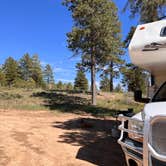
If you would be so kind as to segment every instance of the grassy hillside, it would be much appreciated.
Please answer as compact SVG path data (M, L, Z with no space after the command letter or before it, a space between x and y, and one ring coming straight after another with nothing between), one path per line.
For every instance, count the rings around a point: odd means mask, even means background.
M133 108L135 112L139 111L143 108L143 104L137 103L133 101L133 95L130 93L102 93L98 94L97 99L98 105L95 107L90 105L90 95L84 94L76 94L64 92L48 91L44 91L40 89L35 90L17 89L2 89L1 87L0 94L0 109L6 109L10 110L14 109L21 110L49 110L61 112L68 112L80 114L89 113L93 115L110 115L115 114L116 111L123 110L121 111L126 110L129 108Z

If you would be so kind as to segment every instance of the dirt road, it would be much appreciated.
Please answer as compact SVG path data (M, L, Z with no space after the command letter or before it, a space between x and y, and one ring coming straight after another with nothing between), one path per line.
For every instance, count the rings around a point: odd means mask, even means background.
M70 114L57 114L49 112L39 111L2 111L1 109L0 114L0 166L81 166L100 165L119 166L124 165L124 157L122 152L120 148L115 139L111 137L109 133L114 121L110 120L106 120L98 119L87 117L81 117L76 115Z

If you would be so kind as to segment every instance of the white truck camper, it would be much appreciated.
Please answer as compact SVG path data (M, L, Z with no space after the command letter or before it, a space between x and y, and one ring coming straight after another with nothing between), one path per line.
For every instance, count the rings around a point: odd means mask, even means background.
M162 20L156 22L140 25L137 27L129 46L129 53L131 57L132 63L136 65L149 71L153 76L152 86L155 91L152 98L148 99L142 98L142 93L139 91L135 92L135 101L149 102L145 106L143 111L137 114L132 117L127 117L119 114L119 120L121 121L121 125L118 127L121 131L121 135L118 141L122 148L125 154L126 160L128 166L166 166L166 20Z

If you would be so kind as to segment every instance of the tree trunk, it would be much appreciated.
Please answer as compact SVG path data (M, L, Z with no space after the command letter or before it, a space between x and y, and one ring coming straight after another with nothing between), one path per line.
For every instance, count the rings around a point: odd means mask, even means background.
M95 71L95 58L93 54L91 56L91 85L92 99L92 105L96 105L96 88L95 79L96 79L95 76L96 78Z
M113 62L111 60L110 65L110 92L113 92Z

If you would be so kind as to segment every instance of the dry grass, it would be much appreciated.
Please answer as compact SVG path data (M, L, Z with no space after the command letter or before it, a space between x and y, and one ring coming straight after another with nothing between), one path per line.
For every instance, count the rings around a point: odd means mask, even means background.
M47 108L43 106L44 102L45 101L41 98L36 98L32 96L32 94L38 92L42 90L40 89L35 90L17 89L1 89L0 92L0 108L3 109L10 109L27 110L46 110Z
M101 96L96 97L98 98L98 105L105 108L109 108L117 110L121 110L121 111L129 109L133 109L135 113L136 112L140 112L143 108L144 106L145 105L134 101L133 98L133 94L131 93L101 93Z
M139 111L143 108L143 104L137 103L133 101L133 95L130 93L100 93L97 97L97 101L98 105L95 107L90 106L90 95L82 94L69 94L64 92L60 93L52 91L44 91L40 89L33 90L21 89L2 89L1 87L0 94L0 109L5 109L12 110L10 109L21 110L54 110L61 112L84 113L90 113L93 115L112 115L113 112L121 110L126 110L129 108L133 108L135 112Z

